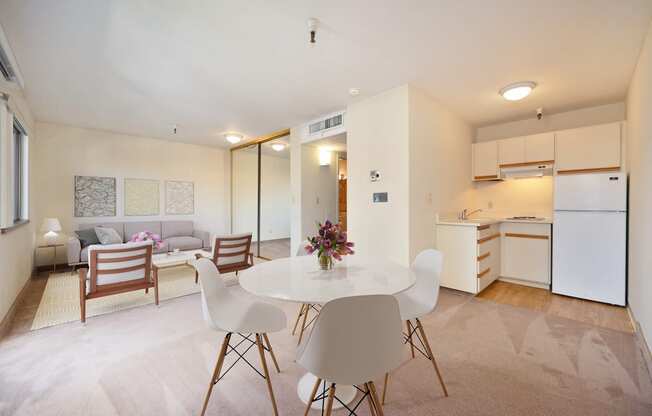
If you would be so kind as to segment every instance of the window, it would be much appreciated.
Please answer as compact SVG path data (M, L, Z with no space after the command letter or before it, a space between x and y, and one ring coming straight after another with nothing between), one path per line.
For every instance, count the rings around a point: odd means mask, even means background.
M25 131L18 121L14 118L13 127L13 176L14 180L13 187L13 214L14 224L27 219L27 165L28 157L26 135Z

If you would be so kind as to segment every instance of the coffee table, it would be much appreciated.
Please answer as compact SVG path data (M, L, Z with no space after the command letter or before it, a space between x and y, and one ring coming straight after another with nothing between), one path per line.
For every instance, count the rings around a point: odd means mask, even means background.
M152 265L154 269L162 269L180 266L188 266L192 267L191 262L195 260L196 254L200 254L203 257L210 257L213 252L202 249L198 249L196 250L180 251L176 253L173 252L156 254L152 255Z

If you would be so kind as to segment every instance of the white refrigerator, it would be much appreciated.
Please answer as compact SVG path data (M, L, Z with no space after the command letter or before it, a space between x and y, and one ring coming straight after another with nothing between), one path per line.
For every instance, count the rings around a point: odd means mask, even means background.
M552 292L559 294L624 306L626 301L627 176L621 173L601 173L595 174L561 175L555 176L554 191L553 254Z

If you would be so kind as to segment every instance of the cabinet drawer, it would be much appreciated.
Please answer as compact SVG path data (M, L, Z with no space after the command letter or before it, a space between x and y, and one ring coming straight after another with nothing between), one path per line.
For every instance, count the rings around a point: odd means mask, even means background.
M493 257L491 255L495 256L495 253L492 254L491 250L488 250L487 252L477 257L477 273L479 274L485 270L492 267L495 262Z
M491 224L487 225L477 226L477 236L478 242L483 241L488 237L493 236L491 235L499 234L499 231L498 224Z

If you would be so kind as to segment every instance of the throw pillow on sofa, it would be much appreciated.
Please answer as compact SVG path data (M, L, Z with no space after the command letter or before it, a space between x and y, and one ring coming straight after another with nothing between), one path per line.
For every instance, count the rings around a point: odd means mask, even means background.
M122 239L115 229L104 227L95 227L94 230L100 243L103 245L112 244L118 244L122 243Z
M75 231L80 241L81 247L82 249L88 246L101 243L100 242L94 229L90 228L91 229L87 229Z

